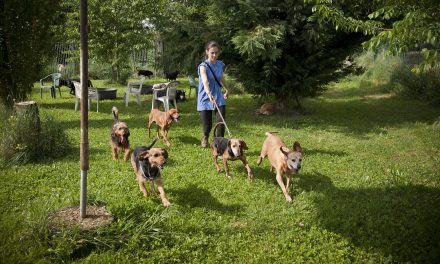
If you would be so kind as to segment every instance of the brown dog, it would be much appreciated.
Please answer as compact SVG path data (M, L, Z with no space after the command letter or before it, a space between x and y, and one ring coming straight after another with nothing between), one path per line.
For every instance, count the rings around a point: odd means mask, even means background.
M157 148L151 148L157 140L154 140L152 144L148 147L144 146L138 147L134 150L131 161L132 166L136 175L136 179L139 185L140 190L146 198L149 194L145 186L145 182L150 181L151 187L152 192L155 192L154 188L154 184L156 184L163 204L165 207L169 207L170 203L167 198L164 190L163 185L161 178L161 170L165 164L168 158L168 154L165 149Z
M264 103L260 108L256 110L256 114L259 115L273 115L275 111L275 108L273 104L271 103Z
M257 163L259 166L266 155L267 155L271 164L271 172L274 167L276 171L276 179L278 183L282 190L287 202L292 202L292 198L288 193L290 182L293 174L298 174L301 168L302 156L302 149L299 142L294 142L293 146L293 150L289 150L282 140L277 136L270 132L266 132L267 137L263 144L259 158ZM284 173L288 175L287 179L286 186L284 185L283 178Z
M124 159L126 161L128 160L130 155L131 151L129 143L129 138L130 134L128 126L126 122L119 121L118 114L118 110L115 106L112 108L113 120L113 124L110 130L110 141L113 161L118 159L118 153L123 151L125 152Z
M160 127L163 140L163 141L169 148L170 144L167 137L168 133L173 121L177 123L180 119L180 115L177 110L173 108L166 112L163 112L157 109L152 109L149 115L148 133L148 137L150 140L150 129L154 121L155 124L156 122L156 136L158 140L159 138L159 127Z
M251 169L245 157L244 150L247 150L248 148L246 144L243 140L239 139L229 139L222 137L214 137L211 146L212 153L215 166L218 172L221 172L221 168L219 167L218 160L218 156L222 157L224 165L226 175L229 179L230 177L228 165L228 160L237 160L237 159L241 160L247 171L248 175L248 180L253 180L253 174ZM216 135L216 129L218 125L223 124L220 122L215 125L214 130L214 135Z

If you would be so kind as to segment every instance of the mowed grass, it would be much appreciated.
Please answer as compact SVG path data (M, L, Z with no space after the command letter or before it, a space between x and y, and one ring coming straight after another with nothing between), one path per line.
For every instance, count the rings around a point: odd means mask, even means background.
M256 178L250 183L240 161L230 162L232 178L228 179L221 173L216 172L209 149L200 148L201 125L194 97L178 105L182 121L172 126L169 135L172 145L168 150L170 159L162 173L167 194L172 205L169 209L164 209L158 197L145 198L140 194L130 162L112 161L109 142L109 129L112 123L111 106L119 107L120 119L128 122L131 133L130 142L132 147L148 144L147 130L148 114L151 108L151 95L143 96L140 108L132 97L128 108L122 101L124 87L119 87L117 100L102 100L98 114L93 101L89 115L90 167L88 173L88 204L105 205L116 219L111 226L90 234L66 230L54 237L47 230L47 218L50 213L62 207L79 205L80 169L79 165L80 113L74 111L74 98L63 88L63 98L51 99L47 91L40 100L38 90L32 95L39 104L41 115L52 115L67 132L74 147L70 155L51 161L3 170L1 174L0 201L1 206L0 243L0 263L41 263L64 262L91 263L299 263L384 263L391 262L436 263L440 257L440 110L417 101L400 99L352 81L330 84L328 92L319 98L304 100L304 113L279 114L269 117L255 115L256 103L249 95L232 95L227 105L227 123L234 137L243 138L249 147L246 155ZM293 178L291 191L295 201L287 204L266 159L259 167L256 163L266 131L275 131L289 145L298 140L303 148L303 164L301 173ZM100 82L94 83L95 87L110 86ZM183 88L188 87L186 80L181 79ZM159 140L155 147L166 147ZM144 227L145 223L152 226L147 231ZM125 234L136 231L127 239Z

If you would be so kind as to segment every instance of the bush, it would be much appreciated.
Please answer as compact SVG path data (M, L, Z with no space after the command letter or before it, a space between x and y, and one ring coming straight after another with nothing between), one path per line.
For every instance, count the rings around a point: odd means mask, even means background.
M391 55L382 50L377 53L370 51L364 52L356 58L356 62L366 70L359 78L363 81L368 81L370 84L381 87L385 92L394 92L400 95L427 101L436 105L440 105L440 67L431 68L421 73L414 73L412 69L414 65L414 61L413 54L403 55Z
M2 166L13 165L18 165L43 160L49 158L56 158L61 157L67 153L70 148L70 143L67 136L59 124L50 116L44 116L40 124L40 131L36 131L34 119L31 114L25 114L17 116L15 112L2 105L0 107L0 115L5 121L1 123L0 128L0 162Z

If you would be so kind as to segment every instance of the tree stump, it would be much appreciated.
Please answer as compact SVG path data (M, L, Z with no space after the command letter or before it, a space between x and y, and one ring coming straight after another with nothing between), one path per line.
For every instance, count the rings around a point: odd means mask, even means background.
M16 114L19 120L29 120L29 127L32 131L29 132L36 135L40 134L40 120L38 106L36 102L34 101L24 101L26 102L22 102L16 103L14 104Z

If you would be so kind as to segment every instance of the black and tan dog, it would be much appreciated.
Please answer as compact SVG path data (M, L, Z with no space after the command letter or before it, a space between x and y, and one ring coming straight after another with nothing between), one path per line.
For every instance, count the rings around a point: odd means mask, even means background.
M155 139L150 146L144 146L136 147L132 155L131 163L133 168L136 175L136 179L139 185L140 190L146 198L149 194L145 186L145 182L150 181L151 187L152 192L155 192L154 188L154 184L156 184L163 204L165 207L169 207L170 203L167 198L164 190L163 185L161 178L161 170L164 166L168 158L168 154L166 150L161 148L152 148L152 147L156 141Z
M150 130L153 123L157 124L156 125L156 136L158 140L159 138L159 128L160 128L164 144L165 143L169 148L170 144L167 137L168 133L168 132L173 122L173 121L177 123L180 119L180 115L177 110L173 108L166 112L163 112L157 109L152 109L150 113L149 114L148 133L148 137L150 140Z
M114 106L112 109L113 119L113 124L110 130L110 140L112 155L113 160L118 160L118 152L125 152L124 157L125 162L129 159L131 151L129 143L129 138L130 134L128 126L126 122L119 121L118 113L118 109Z
M292 198L289 194L289 186L292 178L292 174L298 174L301 168L302 156L302 148L299 142L295 141L293 144L292 150L290 150L282 140L272 132L266 132L267 137L264 142L261 151L257 164L260 165L263 160L267 155L271 165L270 171L272 172L272 168L274 168L276 172L276 179L284 195L287 202L292 202ZM286 186L285 184L284 186L283 175L287 174Z
M247 171L249 180L253 180L253 174L248 162L247 161L243 150L247 150L248 148L246 144L243 140L239 139L234 139L236 138L229 139L222 137L214 137L212 142L211 147L214 163L215 166L218 172L221 172L221 168L219 167L218 160L219 155L223 160L226 176L230 177L228 165L228 160L237 160L237 159L241 160ZM218 125L222 124L224 123L220 122L215 125L214 130L214 136L216 135L216 129Z

